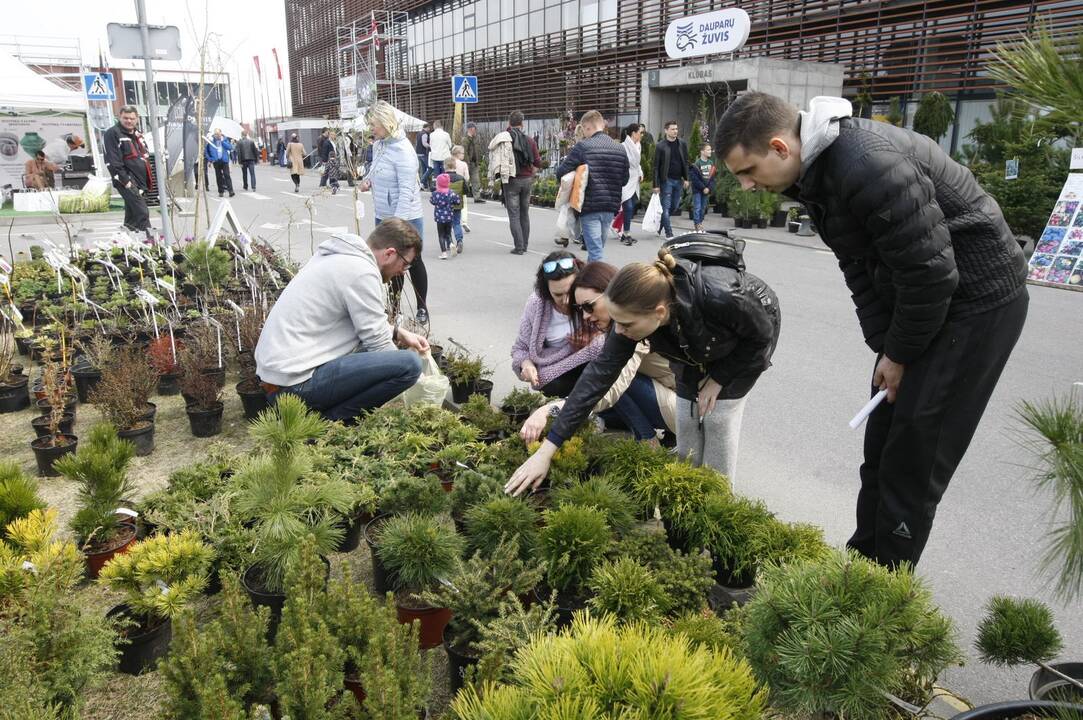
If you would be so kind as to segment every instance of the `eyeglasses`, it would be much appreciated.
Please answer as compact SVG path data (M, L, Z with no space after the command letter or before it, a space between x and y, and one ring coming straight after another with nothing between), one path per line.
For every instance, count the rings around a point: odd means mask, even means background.
M593 315L596 302L600 299L601 295L591 300L580 303L574 305L574 308L580 312L584 312Z
M395 251L398 258L403 264L403 272L409 271L412 266L414 259L407 261L405 257L400 253L396 249Z
M572 271L575 267L574 258L568 257L557 260L546 261L542 265L542 270L545 275L557 274L558 268L565 273Z

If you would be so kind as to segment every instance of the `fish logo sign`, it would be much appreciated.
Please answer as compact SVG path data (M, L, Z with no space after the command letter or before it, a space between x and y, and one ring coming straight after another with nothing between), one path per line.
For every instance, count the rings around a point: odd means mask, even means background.
M697 40L694 28L694 22L689 22L685 24L676 26L676 30L677 34L676 43L679 50L683 51L691 48L695 48Z

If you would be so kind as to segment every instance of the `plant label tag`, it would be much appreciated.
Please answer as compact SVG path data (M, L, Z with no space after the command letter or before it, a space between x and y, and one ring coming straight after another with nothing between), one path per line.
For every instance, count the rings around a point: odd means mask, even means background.
M21 324L23 320L23 317L21 313L14 303L10 304L11 312L11 317L13 321L17 324Z
M211 326L221 330L222 326L220 322L212 316L208 315L205 318L206 322Z
M13 269L12 265L9 264L4 257L0 256L0 269L3 273L8 274L12 273Z
M134 519L138 517L139 513L129 508L125 507L119 507L114 510L114 514L123 515Z
M161 590L162 595L168 595L170 591L169 586L158 578L155 582L156 586Z
M38 570L36 565L29 561L23 561L21 568L32 573L36 575L38 574Z
M233 301L227 298L226 301L227 304L234 312L239 318L243 318L245 314L244 308L242 308Z
M363 202L359 196L355 204L356 209L355 212L355 216L357 220L364 219L365 215L365 206Z
M158 299L142 288L135 289L135 295L146 304L153 306L158 303Z
M171 295L175 293L175 286L170 282L160 278L156 279L156 284L161 288Z
M8 275L0 273L0 285L8 288L10 284Z

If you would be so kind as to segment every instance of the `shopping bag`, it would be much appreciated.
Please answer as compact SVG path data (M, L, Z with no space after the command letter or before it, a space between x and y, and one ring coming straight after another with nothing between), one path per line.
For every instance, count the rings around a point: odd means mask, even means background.
M447 377L442 374L438 365L429 351L421 354L422 371L418 380L414 385L403 392L396 400L401 400L407 407L426 404L442 406L450 388L450 382Z
M615 217L611 225L613 230L618 231L618 232L622 229L624 220L624 211L623 206Z
M658 193L653 193L644 215L642 226L643 231L647 233L658 233L661 224L662 208L660 198Z
M559 208L554 235L554 239L561 240L566 240L575 237L575 215L568 204L566 203Z
M571 188L569 203L574 210L582 213L582 208L585 198L585 193L589 178L589 174L588 165L584 163L578 166L575 171L575 176Z

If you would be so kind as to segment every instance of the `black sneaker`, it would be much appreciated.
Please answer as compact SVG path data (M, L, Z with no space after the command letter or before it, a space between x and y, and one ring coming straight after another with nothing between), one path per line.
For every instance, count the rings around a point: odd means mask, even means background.
M229 194L230 197L234 197L236 193L231 191Z
M425 308L422 308L417 311L415 318L417 323L421 325L426 325L429 321L429 316Z
M510 254L517 255L521 255L525 254L526 251L522 249L514 248L510 251Z

